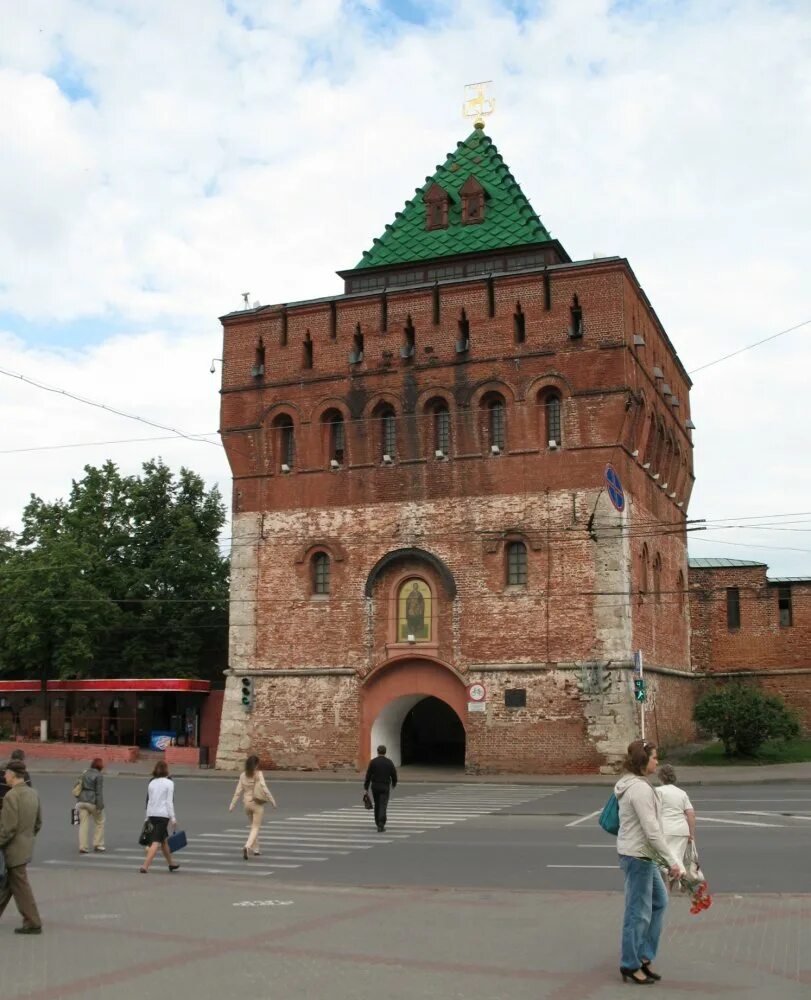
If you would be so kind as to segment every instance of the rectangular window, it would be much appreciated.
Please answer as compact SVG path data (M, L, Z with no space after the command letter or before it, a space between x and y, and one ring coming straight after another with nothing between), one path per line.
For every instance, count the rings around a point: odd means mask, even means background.
M450 450L450 415L448 409L438 409L435 413L435 443L437 449L448 455Z
M522 708L526 707L526 689L506 689L504 697L505 703L505 707L510 708Z
M525 586L527 582L527 550L525 545L520 542L509 543L508 552L507 582L508 586Z
M739 629L741 624L740 601L740 593L739 588L732 587L726 589L727 603L727 621L728 629L733 630Z
M780 587L778 590L778 597L779 619L780 627L791 627L793 623L792 616L792 595L790 587Z

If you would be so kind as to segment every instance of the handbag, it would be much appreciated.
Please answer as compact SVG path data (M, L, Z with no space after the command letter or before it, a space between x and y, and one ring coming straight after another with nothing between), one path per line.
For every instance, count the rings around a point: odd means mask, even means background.
M372 810L373 806L372 800L368 793L369 792L364 791L362 800L364 807L368 810Z
M265 793L265 791L261 782L255 779L253 790L253 799L255 803L262 805L267 803L271 800Z
M183 831L177 831L168 837L167 842L168 849L171 854L186 847L188 843L186 833Z
M73 806L71 809L71 825L74 826L78 825L80 821L79 811L77 806Z
M617 836L620 828L619 813L619 804L616 796L613 791L600 814L598 821L599 826L610 835Z
M153 841L151 839L153 830L153 824L148 820L146 820L143 825L138 841L139 845L146 847Z
M79 777L74 784L72 789L72 793L74 798L78 798L82 791L84 774L87 772L83 772Z

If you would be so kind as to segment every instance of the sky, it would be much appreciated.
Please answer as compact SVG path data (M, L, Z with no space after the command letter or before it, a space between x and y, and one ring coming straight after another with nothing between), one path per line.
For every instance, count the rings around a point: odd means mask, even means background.
M811 469L808 446L811 321L811 0L136 0L1 0L0 48L0 371L0 414L0 527L17 528L28 496L64 497L85 465L112 459L127 473L158 454L173 467L188 465L230 497L230 473L217 437L219 373L208 372L223 343L219 316L241 306L243 292L266 304L340 293L336 270L351 267L411 194L471 129L460 115L464 83L493 79L497 107L486 128L544 223L575 260L613 254L628 257L695 384L692 394L696 483L689 514L712 525L691 535L690 554L768 562L771 575L811 576ZM17 375L143 418L141 423L22 381ZM699 372L708 362L804 322L797 330ZM208 438L191 441L153 424Z

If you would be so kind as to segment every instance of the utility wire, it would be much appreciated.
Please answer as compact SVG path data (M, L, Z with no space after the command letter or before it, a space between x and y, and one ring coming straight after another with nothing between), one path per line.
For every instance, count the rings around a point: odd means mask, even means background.
M790 328L788 328L761 340L746 346L689 371L688 374L693 375L697 373L722 362L780 337L803 327L811 323L811 318Z

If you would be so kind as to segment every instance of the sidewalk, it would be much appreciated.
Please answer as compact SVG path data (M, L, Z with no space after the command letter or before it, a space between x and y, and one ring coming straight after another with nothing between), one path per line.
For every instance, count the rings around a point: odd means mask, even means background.
M334 1000L412 1000L415 996L446 1000L617 1000L629 996L619 977L618 945L622 907L621 892L454 890L441 886L406 888L287 885L275 879L201 877L181 872L171 876L157 867L146 877L132 872L32 870L31 878L45 926L42 937L12 938L17 915L9 909L0 923L3 957L0 967L0 995L6 1000L100 1000L192 995L198 1000L255 1000L259 997L324 998ZM674 997L799 1000L811 991L808 939L811 899L807 895L717 895L710 911L691 917L685 900L674 900L669 907L657 967L664 980L656 988Z
M585 775L497 774L467 774L457 768L406 766L399 769L403 780L413 783L533 784L543 785L556 784L570 786L611 786L617 781L616 775L589 774ZM772 782L811 782L811 763L796 764L704 767L677 766L678 784L684 786L741 784L764 784ZM350 769L316 771L274 770L268 772L274 781L319 781L358 782L362 775ZM45 773L76 775L90 763L48 758L31 758L28 763L32 774ZM239 771L206 769L177 764L171 767L172 776L212 780L221 779L236 780ZM140 777L150 776L155 760L146 759L131 764L113 763L106 768L107 774Z

